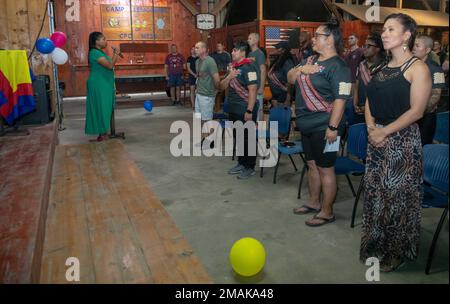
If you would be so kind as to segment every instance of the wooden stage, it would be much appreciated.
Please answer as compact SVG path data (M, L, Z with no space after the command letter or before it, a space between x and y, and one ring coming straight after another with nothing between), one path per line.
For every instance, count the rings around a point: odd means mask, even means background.
M45 223L54 152L57 141L57 125L53 123L45 126L29 128L30 135L26 136L0 137L0 283L25 283L38 282L42 255L42 246L44 241Z
M188 243L151 189L135 163L131 160L120 141L112 140L104 142L73 146L55 146L57 137L55 123L39 128L28 137L0 138L0 167L2 174L0 181L0 283L71 283L66 280L66 259L74 257L80 261L80 283L213 283Z
M160 202L150 188L136 165L129 157L120 141L112 140L106 142L87 145L69 146L60 146L56 149L54 170L51 189L40 283L67 283L65 276L66 270L65 262L68 257L77 257L80 262L81 283L212 283L200 262Z

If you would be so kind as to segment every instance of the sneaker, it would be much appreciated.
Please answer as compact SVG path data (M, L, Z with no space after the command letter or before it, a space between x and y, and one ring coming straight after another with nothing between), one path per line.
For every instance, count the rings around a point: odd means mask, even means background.
M239 174L246 168L242 165L239 164L229 170L228 173L228 174L232 175L235 174Z
M240 179L247 179L256 174L255 170L250 168L245 168L240 174L237 178Z

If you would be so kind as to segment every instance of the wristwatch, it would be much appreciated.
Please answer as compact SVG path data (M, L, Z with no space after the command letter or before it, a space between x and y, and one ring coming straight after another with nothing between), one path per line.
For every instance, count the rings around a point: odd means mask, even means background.
M251 114L253 113L252 110L247 109L246 112L246 113Z
M332 125L328 125L328 128L332 131L337 131L338 129L338 127Z

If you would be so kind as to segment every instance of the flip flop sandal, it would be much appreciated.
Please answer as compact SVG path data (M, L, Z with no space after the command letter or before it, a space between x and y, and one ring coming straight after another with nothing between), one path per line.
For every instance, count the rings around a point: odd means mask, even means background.
M302 205L301 207L294 208L293 211L294 214L301 215L312 213L316 213L320 212L321 209L316 209L306 205ZM307 210L300 211L301 209L302 208L306 209Z
M318 223L314 223L305 222L306 225L312 227L316 227L323 226L323 225L331 223L335 221L335 216L332 216L334 217L328 219L326 218L320 217L316 215L312 218L315 219L321 220L324 222Z
M383 272L392 272L397 270L405 265L407 263L403 260L399 261L396 264L392 265L383 265L380 267L380 271Z

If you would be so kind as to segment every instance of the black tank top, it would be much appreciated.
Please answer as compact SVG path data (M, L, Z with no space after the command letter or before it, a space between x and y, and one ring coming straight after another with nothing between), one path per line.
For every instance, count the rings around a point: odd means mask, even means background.
M386 125L394 121L404 113L410 109L410 83L404 76L405 71L415 62L420 59L412 57L400 67L391 68L387 66L373 76L367 87L367 94L371 115L375 118L375 122L378 124Z

